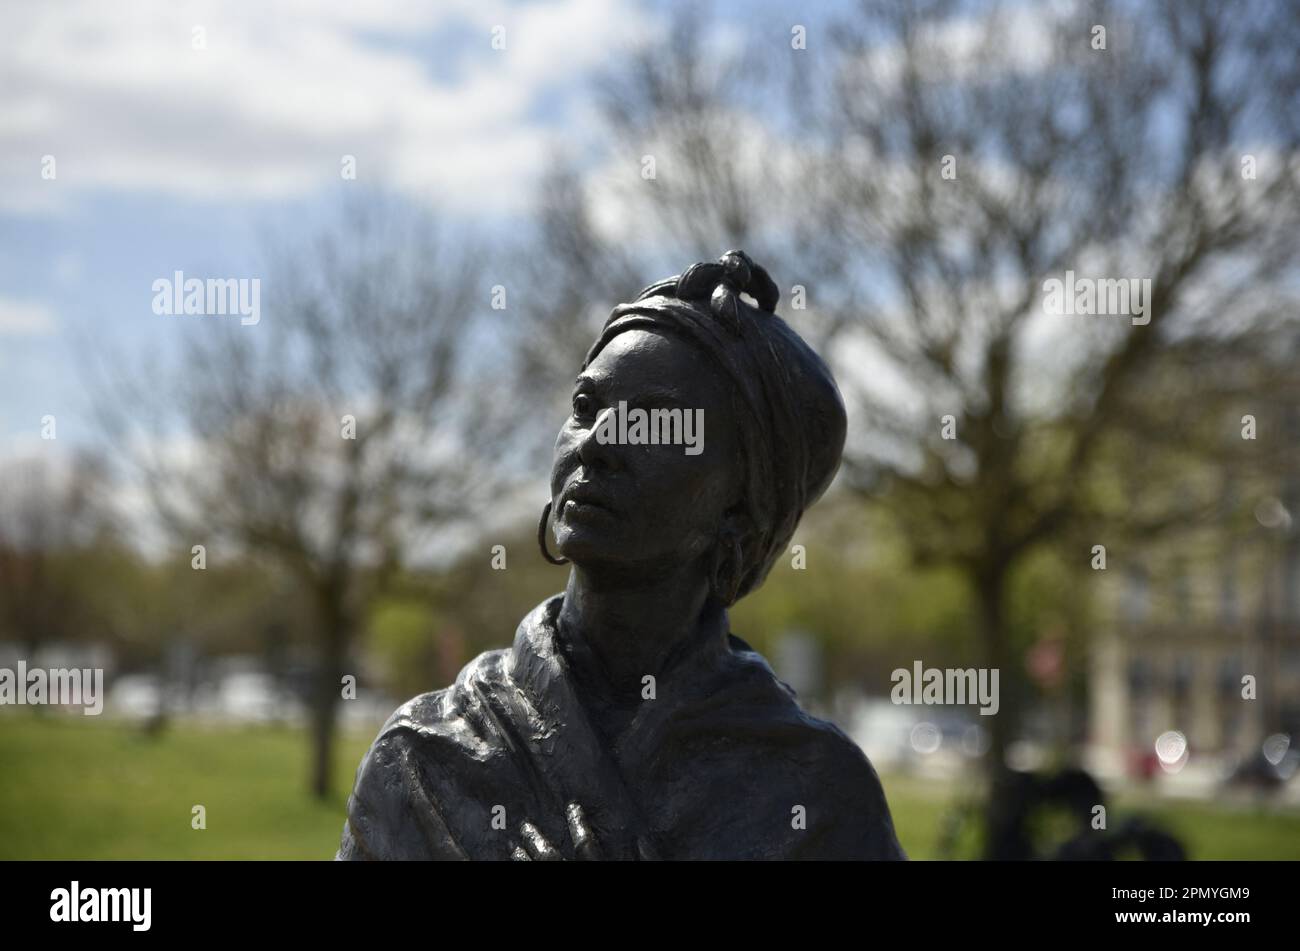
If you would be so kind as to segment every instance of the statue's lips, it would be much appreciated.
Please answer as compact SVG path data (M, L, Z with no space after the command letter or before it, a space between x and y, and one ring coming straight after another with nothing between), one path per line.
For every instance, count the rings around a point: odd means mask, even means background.
M597 510L613 515L618 514L605 494L596 489L588 483L577 483L564 493L563 507L565 511Z

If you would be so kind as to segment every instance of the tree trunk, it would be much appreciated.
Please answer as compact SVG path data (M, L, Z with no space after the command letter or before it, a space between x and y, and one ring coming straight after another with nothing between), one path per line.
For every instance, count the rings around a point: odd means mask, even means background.
M1014 817L1007 813L1014 799L1009 790L1010 772L1006 764L1007 750L1015 736L1019 713L1016 702L1015 677L1008 663L1010 655L1005 603L1009 565L991 559L989 565L973 577L984 666L999 670L999 709L987 725L990 741L985 761L987 788L987 796L984 813L984 851L986 860L1004 855L1008 846L1007 835L1013 834Z
M340 591L326 590L321 595L322 619L320 660L312 692L311 727L312 732L311 793L319 799L328 799L332 791L333 747L337 715L337 706L341 693L348 639L347 620L342 607Z
M990 743L987 761L990 779L995 778L999 770L1004 767L1006 750L1011 741L1014 728L1015 712L1006 688L1009 674L1006 664L1008 654L1004 603L1007 573L1004 567L998 565L993 570L981 573L974 580L980 638L984 665L990 669L999 669L999 686L1000 692L998 713L989 719Z

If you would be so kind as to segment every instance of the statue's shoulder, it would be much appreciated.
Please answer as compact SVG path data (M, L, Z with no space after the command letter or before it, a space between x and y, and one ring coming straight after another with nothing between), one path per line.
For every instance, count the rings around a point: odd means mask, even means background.
M527 647L536 641L538 633L552 624L563 595L555 595L546 599L526 614L517 627L511 646L482 652L464 666L451 685L417 695L399 706L389 717L379 731L374 745L408 742L424 737L446 738L465 735L466 719L475 723L484 719L482 697L509 687L515 674L520 655L528 653ZM490 721L479 726L490 727Z
M779 747L779 756L768 756L771 760L790 764L809 800L819 803L821 814L834 816L844 835L836 835L835 842L845 845L844 857L905 858L897 842L883 787L875 769L859 745L834 723L811 714L799 704L795 690L779 678L764 656L733 633L728 636L732 655L729 676L756 716L752 722L754 729L762 733L765 743Z
M780 679L766 658L741 637L731 631L727 636L729 649L726 660L719 672L724 679L728 688L757 706L767 709L770 715L788 717L800 710L794 689Z
M341 859L380 858L394 859L459 858L465 855L445 824L443 813L428 784L435 764L440 776L454 776L473 756L496 742L474 696L481 696L481 688L498 680L507 650L493 650L481 654L467 664L451 686L421 694L400 705L386 720L360 762L347 806L348 815L337 857Z
M466 664L450 686L422 693L401 704L388 718L380 730L375 742L389 738L417 735L438 724L463 716L476 688L503 680L510 649L494 649L480 654Z
M797 738L810 762L822 769L849 774L869 785L880 787L874 769L860 747L834 723L811 714L800 705L795 689L779 678L765 657L733 634L731 635L735 670L733 676L748 687L750 695L759 700L764 713L764 719L784 727L783 734Z

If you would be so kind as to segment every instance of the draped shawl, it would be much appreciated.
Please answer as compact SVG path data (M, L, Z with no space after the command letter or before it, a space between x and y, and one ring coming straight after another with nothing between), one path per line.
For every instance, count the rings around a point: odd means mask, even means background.
M545 600L519 624L512 648L486 652L466 666L452 686L415 697L390 716L358 769L337 859L508 859L524 821L531 822L565 858L575 857L565 817L569 802L580 803L605 859L903 859L878 777L862 751L834 725L806 714L762 657L726 629L726 614L678 650L656 681L654 699L638 700L625 728L610 736L574 673L573 654L585 647L557 628L563 594Z

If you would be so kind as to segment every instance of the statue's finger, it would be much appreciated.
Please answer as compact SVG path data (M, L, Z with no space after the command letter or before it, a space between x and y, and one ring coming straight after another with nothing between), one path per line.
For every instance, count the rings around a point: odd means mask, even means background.
M566 817L577 857L583 860L602 860L603 856L596 839L589 826L581 806L576 802L571 802L566 809Z
M516 844L512 846L511 853L511 859L515 861L531 861L532 859L525 850Z
M532 823L525 821L521 826L520 832L523 839L524 846L528 851L532 859L542 861L556 861L562 858L559 852L552 847L542 834Z

